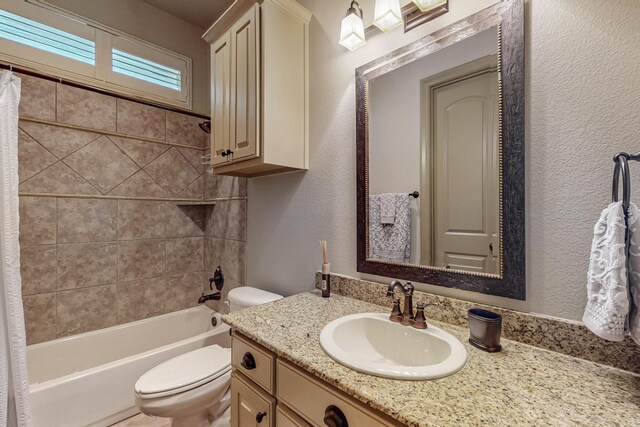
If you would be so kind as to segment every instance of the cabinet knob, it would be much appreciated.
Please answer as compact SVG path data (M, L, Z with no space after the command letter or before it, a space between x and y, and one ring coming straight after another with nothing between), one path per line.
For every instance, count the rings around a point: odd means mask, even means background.
M228 152L225 151L221 152L221 156L224 157L228 156L227 155L227 153Z
M258 412L256 416L256 421L257 423L261 423L263 419L267 414L266 412Z
M331 427L348 427L348 422L346 417L342 411L336 406L331 405L326 408L324 418L324 422L326 426Z
M233 153L233 151L229 149L226 150L226 155L232 155Z
M248 370L252 370L256 368L256 364L255 360L253 356L250 352L246 352L243 356L241 363L241 366Z

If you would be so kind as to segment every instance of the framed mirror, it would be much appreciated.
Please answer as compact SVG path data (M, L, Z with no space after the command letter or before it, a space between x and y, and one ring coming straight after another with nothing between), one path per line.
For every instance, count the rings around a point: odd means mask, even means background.
M358 242L357 270L361 272L525 300L524 152L524 0L504 0L492 6L356 69L357 190Z

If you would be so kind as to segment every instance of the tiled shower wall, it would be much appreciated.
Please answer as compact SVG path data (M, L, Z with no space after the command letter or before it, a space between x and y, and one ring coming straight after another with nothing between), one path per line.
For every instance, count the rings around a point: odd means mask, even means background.
M207 152L208 136L197 126L203 119L109 96L31 76L20 76L22 80L20 111L19 170L20 178L20 232L23 297L28 344L35 343L124 323L196 305L199 294L209 286L208 279L217 265L222 265L226 280L223 293L245 282L246 208L246 179L210 175L199 159ZM215 206L181 206L180 202L215 200ZM227 310L223 301L211 304L218 311Z

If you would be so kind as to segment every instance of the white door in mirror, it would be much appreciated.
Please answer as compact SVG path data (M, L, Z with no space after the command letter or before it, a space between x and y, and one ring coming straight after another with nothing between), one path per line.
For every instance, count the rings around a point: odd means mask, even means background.
M381 377L408 380L436 379L452 375L464 367L467 359L467 350L457 338L437 327L430 325L425 330L421 330L391 322L386 314L376 313L365 313L346 316L335 320L325 326L320 335L320 342L324 351L337 362L357 371Z

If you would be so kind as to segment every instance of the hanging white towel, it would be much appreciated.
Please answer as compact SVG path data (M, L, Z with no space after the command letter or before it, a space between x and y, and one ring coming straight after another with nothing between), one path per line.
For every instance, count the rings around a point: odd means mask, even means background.
M411 221L410 202L408 196L404 198L397 204L396 213L394 224L382 224L380 220L381 210L381 195L370 195L369 200L369 257L377 259L391 260L403 262L409 262L410 258L411 232Z
M628 278L626 269L625 238L626 227L622 202L616 202L609 205L602 213L600 218L594 228L594 236L592 244L587 287L588 300L583 317L584 324L595 334L604 339L612 341L622 341L625 336L626 321L629 313Z
M394 193L385 193L380 195L380 222L383 224L394 224L395 222L396 210L398 203L402 203L400 197L404 194L404 198L408 198L407 194Z
M629 255L629 289L631 304L629 316L629 331L632 339L640 346L640 209L631 202L628 211L627 225L629 229L630 240Z

